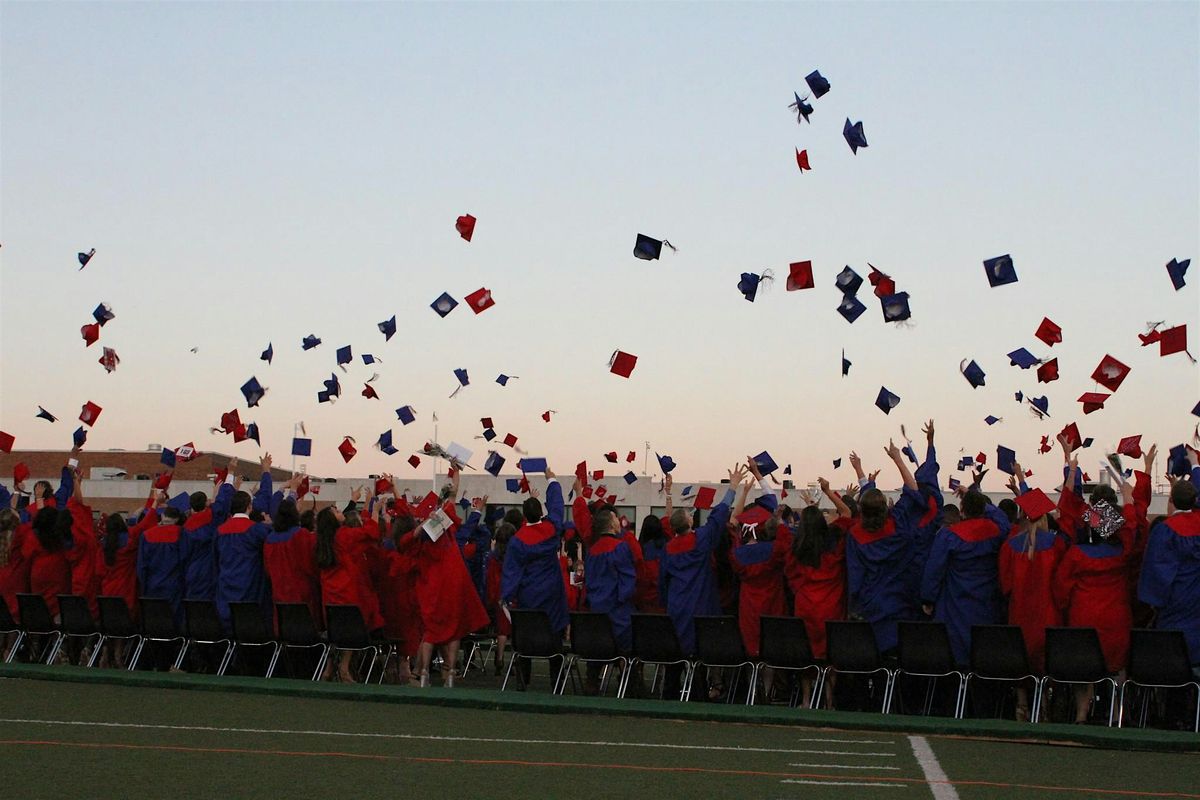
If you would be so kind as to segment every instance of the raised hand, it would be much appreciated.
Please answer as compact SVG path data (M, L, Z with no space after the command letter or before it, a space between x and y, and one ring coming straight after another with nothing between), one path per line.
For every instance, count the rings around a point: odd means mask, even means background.
M893 440L889 439L889 444L885 449L885 453L894 460L898 460L901 454L899 448L895 445Z
M362 491L361 487L354 487L351 492L351 502L358 503L362 496Z
M664 477L664 490L669 493L672 489L673 485L673 479L671 474L667 473Z
M557 477L555 473L548 467L544 470L545 477L549 480L553 480Z
M735 468L728 473L729 476L730 488L736 488L746 477L748 473L746 467L739 463Z
M878 469L871 472L867 477L870 482L875 482L879 474L882 471Z
M852 450L849 455L849 460L851 465L857 473L861 474L861 458Z
M754 479L755 481L759 481L763 478L760 472L756 463L752 457L747 456L746 466L750 474Z
M1152 474L1152 467L1157 454L1157 445L1153 444L1150 448L1144 455L1144 471L1148 474Z
M818 484L823 493L828 493L830 490L830 484L828 480L822 477L818 477Z
M268 451L260 460L260 464L261 472L268 472L271 470L273 462L271 454Z
M922 429L922 432L926 435L927 441L930 445L933 445L935 433L934 428L934 420L930 419Z

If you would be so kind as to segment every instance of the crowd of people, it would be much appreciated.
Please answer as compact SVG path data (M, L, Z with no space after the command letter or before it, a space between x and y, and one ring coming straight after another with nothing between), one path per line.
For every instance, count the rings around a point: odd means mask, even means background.
M1018 463L1008 483L1014 497L993 504L981 489L982 467L950 497L942 494L932 420L923 428L928 450L914 471L893 442L884 449L903 485L897 500L890 501L854 453L849 456L859 482L840 492L820 478L820 492L799 491L799 502L785 502L751 459L730 469L723 495L704 519L692 507L675 507L671 475L664 476L665 516L647 516L636 528L575 477L569 503L558 477L547 467L544 495L534 486L518 510L460 496L458 468L440 493L412 499L397 492L390 476L355 491L347 506L303 509L296 495L301 475L275 488L268 454L254 494L242 489L235 462L213 492L173 498L154 488L136 518L114 513L95 521L73 468L65 466L57 492L46 482L0 489L0 596L18 619L18 593L39 594L57 616L59 595L83 595L95 614L98 596L120 596L136 616L139 596L167 599L181 621L183 600L213 600L223 625L229 626L231 603L258 602L269 619L273 603L306 604L319 627L329 605L355 606L374 637L392 644L399 657L390 680L428 686L439 649L445 686L453 686L460 640L474 631L495 633L494 671L500 675L514 608L543 610L557 636L567 637L572 610L606 613L621 651L631 650L633 613L667 614L685 654L695 652L695 616L735 615L748 656L758 657L760 618L790 614L803 620L815 658L826 658L826 621L849 619L869 621L881 653L895 652L900 621L933 619L945 623L956 662L968 665L972 625L1007 623L1020 627L1031 664L1042 669L1047 626L1089 627L1097 630L1109 672L1119 678L1127 664L1131 628L1150 626L1184 631L1195 673L1200 677L1200 466L1190 449L1191 478L1172 478L1167 514L1148 520L1155 447L1120 486L1095 485L1085 497L1077 456L1063 437L1063 482L1056 503L1026 485ZM328 680L356 681L349 651L328 662ZM1093 693L1086 684L1075 689L1074 720L1086 721ZM1029 718L1029 693L1024 685L1016 690L1015 718ZM116 643L101 653L101 664L121 666L125 655ZM724 691L716 677L703 697L716 698ZM589 672L586 690L596 692L595 672ZM808 700L813 686L806 680L798 689ZM832 708L836 692L826 691L823 700ZM765 697L775 688L767 670Z

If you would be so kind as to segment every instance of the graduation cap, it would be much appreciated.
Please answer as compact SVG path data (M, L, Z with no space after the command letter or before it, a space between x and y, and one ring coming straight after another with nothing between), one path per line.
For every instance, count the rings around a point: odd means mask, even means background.
M814 288L815 284L812 269L812 260L792 263L789 266L789 274L786 285L786 291L792 291L801 290Z
M241 391L244 396L247 403L248 407L252 408L257 406L259 402L265 394L267 390L260 385L255 376L252 376L246 383L241 386Z
M261 445L259 428L256 422L250 422L245 429L245 438L254 440L257 444Z
M73 443L75 448L81 448L87 442L87 432L81 425L73 434Z
M103 347L102 355L98 361L105 368L107 373L112 373L120 363L119 357L113 348Z
M911 315L909 304L909 296L907 292L894 293L881 298L881 305L885 322L897 322L909 319Z
M866 310L866 306L852 294L846 294L837 308L838 313L842 315L848 323L854 323Z
M364 383L364 387L361 392L362 396L368 399L379 399L378 393L370 383Z
M639 233L635 242L635 247L633 253L637 258L644 260L655 260L659 259L662 247L664 244L673 251L678 251L668 240L657 240L643 234Z
M991 426L1002 420L1000 418L990 415L985 418L985 423L990 426Z
M318 392L318 399L320 403L328 402L340 396L341 392L340 382L335 373L331 373L331 379L322 382L325 387L323 391Z
M1186 259L1181 262L1173 258L1170 262L1166 264L1166 268L1176 292L1186 284L1184 277L1190 264L1190 259Z
M165 471L156 475L153 484L153 488L165 491L169 488L173 478L173 475L171 471Z
M100 303L93 312L93 316L97 323L102 327L109 321L115 318L115 315L112 311L111 307L106 303Z
M709 487L699 487L693 502L693 508L703 510L712 508L716 493L715 488Z
M1048 416L1048 410L1049 402L1047 396L1040 396L1042 397L1030 398L1030 404L1040 418Z
M171 469L175 469L177 462L177 456L174 450L167 448L163 448L160 458L160 463Z
M482 435L485 440L489 442L496 438L497 435L493 428L487 428L483 431Z
M806 149L802 151L796 147L796 159L798 167L801 172L811 170L808 154Z
M605 454L606 460L610 463L618 463L618 455L615 451L611 451Z
M97 323L90 323L81 327L81 336L88 347L95 343L100 337L100 325Z
M294 437L292 443L291 454L295 456L304 456L306 457L311 455L311 449L312 439L306 438Z
M476 315L496 304L489 289L481 288L470 294L466 295L465 300Z
M996 465L997 469L1011 475L1015 474L1015 470L1016 456L1015 451L1000 444L997 448L997 458Z
M503 444L511 448L515 448L519 438L511 433L507 433L503 440Z
M1126 455L1132 458L1141 458L1143 454L1141 447L1141 435L1137 435L1122 438L1119 443L1117 449L1117 454Z
M626 483L630 485L634 484L638 479L637 475L632 471L628 471L623 477Z
M396 332L396 316L394 315L389 319L378 323L377 326L379 330L385 337L385 341L389 341Z
M844 122L843 136L855 155L858 149L868 147L863 127L862 121L852 124L848 118Z
M1053 511L1057 507L1042 490L1035 488L1018 496L1015 501L1018 506L1030 520L1035 520Z
M263 351L260 356L260 360L266 361L270 365L273 360L273 347L272 343L269 343L267 348Z
M1025 348L1020 348L1007 354L1007 356L1010 360L1010 366L1017 366L1024 370L1040 363L1040 360Z
M57 421L58 418L39 405L38 408L38 413L36 414L36 418L45 419L49 422L53 423Z
M302 341L302 349L305 351L315 348L321 344L321 339L311 334L304 337Z
M338 349L336 355L337 364L345 371L344 365L350 363L353 359L352 348L349 344Z
M472 238L477 219L469 213L458 217L455 224L455 229L464 240L470 242Z
M575 469L575 477L579 480L581 484L586 484L588 481L588 473L586 460L578 463Z
M664 474L670 474L677 466L672 457L660 455L656 452L656 457L658 461L660 468Z
M440 317L444 318L457 307L458 303L454 298L444 291L430 306Z
M986 375L980 366L972 359L965 367L960 361L960 371L973 388L978 388L985 385L985 379Z
M1061 430L1058 436L1066 439L1068 448L1068 452L1072 452L1082 447L1083 442L1077 424L1072 422Z
M346 436L337 448L346 463L347 463L358 453L354 445L354 438Z
M1187 353L1187 330L1186 325L1178 325L1162 331L1159 342L1160 346L1160 356L1165 356L1180 352L1183 352L1191 358L1190 354Z
M964 456L959 459L958 469L961 471L968 468L974 464L974 459L969 456Z
M1167 461L1167 474L1179 477L1187 477L1191 473L1191 468L1187 454L1187 447L1183 444L1178 444L1170 449Z
M1054 323L1048 318L1044 318L1035 333L1035 337L1050 346L1063 341L1061 327Z
M90 427L94 425L98 417L102 411L101 407L90 401L88 401L82 406L79 420Z
M1078 402L1083 403L1083 410L1085 414L1089 414L1095 411L1103 409L1105 401L1111 396L1107 393L1091 392L1087 392L1078 397Z
M604 470L594 470L592 473L592 480L601 480L604 478L605 474Z
M534 458L527 457L519 460L517 466L523 472L544 473L547 468L547 459L538 457Z
M541 414L541 418L542 418L544 422L549 423L551 420L551 415L558 412L551 410L547 410Z
M798 94L794 92L795 101L788 106L797 112L797 122L798 124L802 121L810 122L809 117L814 111L813 106L804 101L808 98L801 98Z
M638 357L619 350L615 350L610 358L609 365L609 371L614 374L627 378L629 378L637 363Z
M985 260L983 263L988 281L992 288L1016 282L1018 280L1011 255L1006 254Z
M0 452L10 453L15 443L15 437L3 431L0 431Z
M764 281L769 284L773 279L773 277L768 269L761 275L754 273L743 272L737 285L738 290L748 302L754 302L760 283Z
M871 271L868 276L868 281L874 287L874 292L876 296L881 298L896 293L896 283L891 277L874 267L868 262Z
M389 429L381 434L378 439L375 446L387 455L391 456L398 452L393 443L392 431Z
M820 98L830 91L830 83L822 76L818 70L815 70L804 78L806 82L816 99Z
M1129 367L1111 356L1106 354L1096 369L1091 375L1092 379L1106 388L1111 392L1116 392L1130 371Z
M1050 452L1053 448L1049 443L1049 435L1042 435L1038 451L1041 454Z
M248 434L249 430L247 425L243 424L239 424L233 431L233 439L235 444L246 440L250 438Z
M504 374L500 374L496 379L496 383L500 384L502 386L506 386L508 381L514 379L518 378L520 376L509 376Z
M759 472L764 476L769 475L778 469L777 464L767 451L764 451L752 458Z
M852 364L845 356L843 348L841 358L841 374L843 377L847 376Z
M362 354L361 357L364 365L370 365L377 362L382 364L382 360L376 357L371 354Z
M890 410L896 407L900 401L900 397L892 393L882 386L875 402L875 405L886 414L890 414Z
M395 410L398 420L402 422L403 425L407 425L411 423L415 420L415 412L411 405L406 405Z
M77 257L81 270L87 265L94 256L96 252L95 247L86 252L78 252Z
M636 459L636 455L635 451L629 451L626 456L626 463L632 463Z
M180 515L186 515L190 510L190 494L185 491L172 497L167 503L168 506L178 511Z
M1041 364L1036 371L1037 379L1039 383L1048 383L1059 379L1058 362L1057 357Z
M214 429L214 432L219 431L227 434L232 432L241 425L240 417L238 411L235 409L221 415L220 429Z
M1016 402L1023 402L1024 397L1023 392L1017 391L1014 395Z
M1195 416L1200 417L1200 402L1198 402L1196 406L1192 409L1191 413Z
M837 458L833 460L832 464L834 469L836 469L840 468L841 463L842 459L841 458Z
M506 479L506 489L511 493L519 493L520 489L520 479L514 478Z
M835 279L835 284L837 288L847 295L852 295L856 293L863 283L862 277L855 272L848 264L843 270L839 272Z

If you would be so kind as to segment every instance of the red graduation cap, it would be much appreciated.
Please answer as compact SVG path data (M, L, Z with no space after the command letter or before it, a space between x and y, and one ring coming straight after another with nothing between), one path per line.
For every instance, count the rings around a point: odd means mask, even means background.
M606 496L608 492L605 486L601 486L597 488L595 493L597 497L602 498Z
M797 148L796 151L796 161L801 172L811 170L808 155L806 149L802 151Z
M1049 444L1049 435L1042 435L1038 451L1041 455L1042 454L1049 452L1054 448Z
M635 451L628 451L626 458L626 463L632 463L636 459L636 455Z
M610 463L617 463L618 459L617 453L615 451L611 451L605 454L606 460Z
M237 443L250 439L248 425L240 423L234 428L233 432L234 442Z
M752 505L736 518L736 521L742 525L751 526L757 526L767 521L773 515L764 507L756 503Z
M575 477L579 480L581 484L586 485L588 482L587 472L588 473L586 460L578 463L575 469Z
M1044 318L1035 333L1035 337L1051 347L1055 344L1063 342L1062 335L1062 328L1048 318Z
M408 462L414 469L419 466L422 460L416 455L414 454L409 457Z
M980 452L975 456L975 461L980 464L986 464L987 460L986 453Z
M370 399L379 399L379 396L374 387L367 383L366 383L361 393L363 397Z
M1160 331L1153 327L1147 334L1138 334L1142 346L1144 347L1160 341L1161 337Z
M15 442L15 437L5 432L0 431L0 451L8 453L11 452Z
M391 492L392 488L391 482L385 478L379 478L375 480L374 488L374 492L376 496Z
M94 425L96 420L102 411L101 407L90 401L88 401L82 408L79 420L90 427Z
M417 506L413 508L413 515L418 521L422 521L428 518L439 505L439 496L431 491L423 498Z
M1077 400L1083 404L1083 410L1086 415L1103 408L1105 402L1110 396L1108 393L1088 392L1081 395Z
M214 470L214 484L222 484L228 476L229 471L227 467L219 467Z
M1073 422L1068 425L1060 432L1059 436L1066 438L1070 453L1081 448L1083 444L1081 436L1076 423Z
M1179 325L1162 331L1159 341L1160 347L1160 356L1165 356L1180 352L1187 352L1187 332L1186 325Z
M297 500L302 499L305 495L309 493L310 487L310 480L308 475L304 475L297 487Z
M694 508L703 510L712 508L716 493L715 489L711 487L700 487L697 491L693 504Z
M495 428L492 418L487 417L485 418L481 418L481 423L484 430L491 429Z
M227 434L232 433L241 423L239 413L236 409L222 414L219 431Z
M1015 502L1030 520L1034 520L1053 511L1056 507L1053 501L1040 489L1035 488L1017 497Z
M1117 450L1119 454L1128 456L1132 458L1141 458L1143 454L1141 448L1141 442L1140 444L1141 434L1135 436L1125 437L1120 440Z
M466 295L465 300L474 312L478 314L496 304L489 289L481 288L470 294Z
M89 347L97 341L100 337L100 326L97 322L81 326L81 336Z
M1131 370L1128 366L1109 355L1105 355L1101 362L1091 376L1093 380L1105 387L1111 392L1117 391L1124 380Z
M613 353L610 359L609 366L610 372L626 378L629 378L638 360L636 356L618 350Z
M603 470L594 470L592 473L592 480L598 481L603 479L605 474Z
M1059 379L1058 362L1056 357L1040 365L1036 372L1038 383L1048 383Z
M30 476L31 472L27 465L23 462L19 462L14 466L13 479L15 484L20 484Z
M469 242L471 241L476 222L476 218L468 213L457 218L455 226L456 230L463 239Z
M164 491L168 489L172 481L173 476L173 472L169 470L158 474L155 479L153 484L153 488Z
M871 271L868 276L868 280L874 288L874 292L875 296L882 298L896 293L896 283L891 277L869 264Z
M347 464L357 453L354 443L353 437L346 436L337 449Z
M548 410L542 413L541 418L545 421L543 422L549 423L551 419L552 412Z
M98 361L105 369L107 373L111 373L115 370L121 360L113 348L104 347L102 355Z
M518 441L518 437L508 432L503 439L503 444L510 447L515 448Z
M793 262L789 266L789 275L786 284L786 291L792 291L801 290L814 288L815 284L812 269L812 261Z
M594 493L593 489L589 486L585 486L581 493L584 498L587 499L592 497Z

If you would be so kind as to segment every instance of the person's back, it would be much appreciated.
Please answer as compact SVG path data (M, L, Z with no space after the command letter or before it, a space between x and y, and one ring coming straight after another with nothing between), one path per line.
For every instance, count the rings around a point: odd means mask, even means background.
M319 619L321 608L319 571L315 563L316 538L314 533L296 524L289 526L283 531L273 530L266 536L263 546L263 565L269 579L272 601L276 603L302 603L308 605L314 619Z
M861 505L863 516L856 520L846 541L847 596L849 613L871 623L881 652L894 648L898 642L897 622L915 617L915 599L911 593L912 530L906 527L904 519L888 512L886 498L876 488L864 493Z
M255 522L248 517L251 500L249 493L237 491L231 500L231 517L217 528L216 543L217 568L216 601L218 614L228 630L230 623L230 602L242 602L269 603L263 565L263 545L271 530L265 524Z
M784 572L787 553L791 548L791 537L787 527L772 520L759 526L774 529L776 538L759 540L753 537L744 543L733 547L730 554L730 562L739 583L738 615L742 638L748 654L753 658L759 655L760 620L762 616L779 616L787 613Z
M1008 623L1020 626L1031 665L1040 672L1044 666L1045 628L1060 626L1064 616L1052 597L1054 574L1068 546L1066 538L1042 528L1016 532L1007 539L1000 552L999 569L1001 592L1008 600Z
M1173 514L1153 527L1145 553L1138 593L1139 598L1157 610L1156 627L1164 629L1178 629L1184 632L1193 665L1200 665L1200 551L1200 512L1194 509Z
M546 515L542 519L540 502L533 498L525 501L525 524L517 531L508 544L503 565L501 593L506 603L522 609L541 609L549 615L552 629L561 635L569 623L566 594L559 559L562 522L565 511L561 486L556 480L551 480L546 489Z
M216 592L217 562L216 557L216 540L217 530L228 518L231 499L234 491L230 475L219 488L211 506L207 502L207 496L201 492L194 493L190 499L192 512L184 523L181 538L181 546L184 563L184 588L186 600L214 600Z
M174 509L164 509L160 524L153 526L142 535L138 543L137 576L141 596L168 600L178 616L183 592L183 574L180 539L181 535L180 514Z
M624 653L632 649L632 617L637 581L637 572L628 542L612 529L613 515L611 511L603 511L604 518L601 522L605 531L599 534L585 556L585 573L587 584L587 603L592 611L608 614L618 646Z

